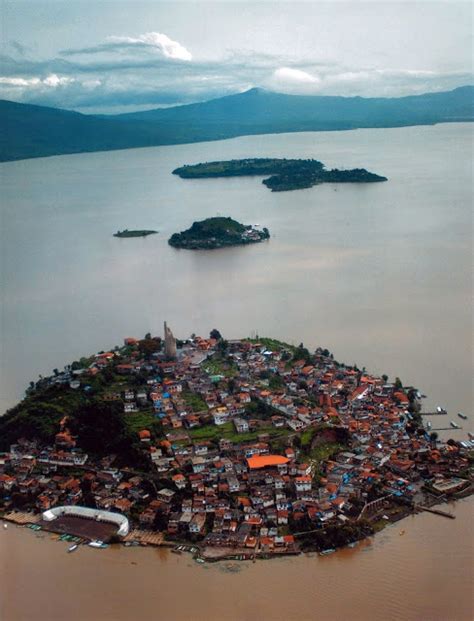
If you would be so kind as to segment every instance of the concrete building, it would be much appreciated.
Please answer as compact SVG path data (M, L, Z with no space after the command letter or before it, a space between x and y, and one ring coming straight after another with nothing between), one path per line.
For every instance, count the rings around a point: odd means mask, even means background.
M164 325L164 331L165 353L166 359L171 360L175 360L177 357L176 340L170 328L169 329L165 320Z

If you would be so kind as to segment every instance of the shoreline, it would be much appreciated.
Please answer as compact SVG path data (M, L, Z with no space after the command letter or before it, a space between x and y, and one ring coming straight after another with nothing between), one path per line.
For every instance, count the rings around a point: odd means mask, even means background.
M199 542L195 543L187 541L167 541L163 539L159 542L147 541L143 540L149 536L162 535L152 531L139 531L133 528L124 540L111 542L105 547L122 548L145 548L166 549L178 555L191 554L191 558L198 563L219 563L228 561L247 562L267 561L287 557L304 556L310 558L316 555L322 557L345 550L358 548L365 541L369 546L372 540L379 540L378 535L388 527L393 526L411 516L414 517L426 511L447 518L456 519L457 515L439 510L430 511L434 507L452 505L454 510L458 502L474 497L474 483L470 482L469 486L450 498L436 499L429 508L409 507L387 520L377 520L376 524L382 524L373 533L341 546L325 550L318 550L316 547L291 551L284 549L276 552L264 551L254 551L244 548L225 549L211 546L204 546ZM0 515L0 519L3 523L4 530L9 531L6 527L11 525L17 528L27 528L35 532L37 538L46 539L48 534L50 541L62 541L69 543L67 539L61 539L62 533L41 528L31 528L41 519L39 514L12 512L12 513ZM90 541L83 540L78 542L78 546L89 546ZM403 528L398 535L402 536L406 533Z

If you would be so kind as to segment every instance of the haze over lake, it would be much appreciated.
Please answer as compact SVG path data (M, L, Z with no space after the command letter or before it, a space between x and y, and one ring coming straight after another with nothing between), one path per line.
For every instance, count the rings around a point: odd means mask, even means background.
M205 335L216 326L226 338L258 334L330 349L337 359L413 383L429 396L425 408L440 403L452 410L472 413L472 219L471 124L447 124L438 126L253 136L219 142L56 157L2 164L2 297L1 412L20 399L28 382L84 355L122 343L123 337L160 334L166 318L177 336L183 339L194 332ZM245 157L319 158L327 167L362 167L389 178L387 183L360 185L325 185L293 192L271 193L258 178L183 180L170 173L182 164ZM167 243L168 236L200 219L218 214L270 228L271 241L249 246L202 252L172 249ZM111 234L122 228L158 229L159 234L145 239L116 239Z

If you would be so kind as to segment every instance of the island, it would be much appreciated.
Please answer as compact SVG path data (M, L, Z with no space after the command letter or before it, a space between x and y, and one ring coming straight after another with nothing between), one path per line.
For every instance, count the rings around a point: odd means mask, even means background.
M258 243L269 238L270 234L267 228L260 229L250 225L244 225L229 217L213 217L200 221L194 222L190 228L180 233L173 234L168 241L170 245L177 248L194 249L214 249L228 246L245 245L254 243Z
M248 159L210 162L183 166L174 170L173 173L184 179L215 178L220 177L250 176L271 175L261 182L273 191L287 191L308 188L323 183L370 183L387 181L387 178L368 171L362 168L347 170L341 170L337 169L327 170L321 162L313 159L252 158Z
M188 550L198 562L226 559L243 560L266 559L315 550L324 556L343 546L354 547L361 540L415 512L426 511L454 517L434 505L472 494L473 443L441 438L424 423L420 409L421 395L415 387L335 360L329 349L319 347L311 352L303 343L297 345L262 337L225 339L217 328L208 335L177 339L165 322L163 336L126 337L121 345L77 360L31 383L23 400L0 418L0 517L30 529L56 532L72 552L82 543L101 548L105 544L170 546L177 555Z
M118 231L114 233L114 237L125 238L140 237L144 237L158 233L158 231L152 230L131 230L125 229L122 231Z

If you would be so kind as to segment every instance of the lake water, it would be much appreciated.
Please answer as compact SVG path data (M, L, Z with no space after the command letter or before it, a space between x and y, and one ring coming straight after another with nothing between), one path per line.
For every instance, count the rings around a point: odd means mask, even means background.
M0 165L2 192L2 332L0 412L17 402L29 381L87 354L121 343L124 337L160 334L166 318L178 337L185 338L194 332L205 336L215 326L228 338L258 334L329 348L338 359L415 384L430 397L427 407L440 403L455 411L472 412L472 124L444 124L439 126L257 136L207 143L45 158ZM324 185L292 192L272 193L257 178L182 180L170 172L184 163L254 156L315 157L330 167L363 167L390 178L386 183L359 185ZM271 241L252 246L200 252L172 249L166 242L171 233L187 228L193 221L218 214L229 215L245 223L258 223L271 229ZM136 239L116 239L111 234L121 228L150 228L159 230L159 235Z
M47 158L0 165L2 191L1 256L2 330L0 412L16 403L29 381L84 355L119 344L124 337L160 333L166 319L178 337L207 333L216 326L227 338L262 334L313 347L329 347L337 359L414 384L427 394L426 410L442 403L453 413L464 410L470 417L463 431L449 432L453 437L465 437L473 416L472 311L472 124L448 124L440 126L245 137L221 142ZM385 531L367 551L344 551L325 559L307 557L250 565L237 574L227 574L217 566L195 567L189 559L150 550L80 550L71 556L59 545L12 528L0 533L0 617L7 619L129 619L131 610L141 619L341 619L466 620L472 617L472 500L457 504L457 521L424 514L402 524L407 536L399 536L398 526ZM363 167L389 178L387 183L362 185L325 185L302 191L271 193L258 178L183 181L170 172L184 163L257 156L262 157L315 157L330 167ZM205 252L179 251L168 246L167 237L199 219L219 214L268 227L273 237L263 244ZM155 228L161 233L144 239L115 239L111 234L121 228Z
M114 547L103 551L82 547L71 555L67 553L68 544L35 537L31 531L10 526L0 530L0 617L4 621L129 621L137 619L145 621L399 621L471 621L473 617L473 499L467 499L450 508L458 518L454 520L424 513L389 527L372 540L326 557L314 555L252 563L230 563L238 572L228 572L228 563L198 565L187 555L177 556L163 550Z

